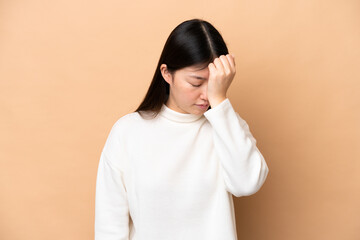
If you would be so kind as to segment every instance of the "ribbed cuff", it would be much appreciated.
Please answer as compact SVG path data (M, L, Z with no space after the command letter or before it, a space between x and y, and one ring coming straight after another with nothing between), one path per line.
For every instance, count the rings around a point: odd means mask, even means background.
M227 98L224 100L219 104L213 108L210 109L205 112L204 115L206 118L210 119L214 117L224 116L226 112L230 109L232 109L232 106L230 102L229 98Z

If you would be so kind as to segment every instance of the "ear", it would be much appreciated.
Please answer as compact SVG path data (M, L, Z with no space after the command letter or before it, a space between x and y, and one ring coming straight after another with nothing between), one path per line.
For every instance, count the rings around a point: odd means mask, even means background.
M172 76L171 74L168 70L166 64L161 64L160 69L160 71L165 81L170 85L172 84Z

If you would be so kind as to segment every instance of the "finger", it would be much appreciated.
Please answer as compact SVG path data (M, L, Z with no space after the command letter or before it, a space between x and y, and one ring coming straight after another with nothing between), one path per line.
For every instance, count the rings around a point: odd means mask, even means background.
M210 74L215 73L216 69L214 64L213 63L209 63L208 67L209 69Z
M225 56L227 56L229 63L232 69L235 70L235 63L234 56L232 54L228 54Z
M224 73L224 67L222 63L222 62L219 57L217 58L213 61L213 62L217 70L223 73Z
M227 57L228 56L223 55L221 57L220 55L220 60L221 60L224 67L224 70L226 74L230 74L232 69L231 70L231 66Z

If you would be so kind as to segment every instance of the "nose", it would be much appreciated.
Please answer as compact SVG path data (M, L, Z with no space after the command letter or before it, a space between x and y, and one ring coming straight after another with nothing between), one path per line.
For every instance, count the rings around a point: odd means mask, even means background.
M207 84L203 84L203 87L201 89L201 93L200 98L206 103L208 103L207 92Z

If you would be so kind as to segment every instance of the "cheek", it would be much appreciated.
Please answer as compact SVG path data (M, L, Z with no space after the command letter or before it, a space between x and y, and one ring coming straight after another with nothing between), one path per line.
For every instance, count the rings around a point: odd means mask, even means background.
M177 97L181 99L182 101L183 102L187 104L193 104L198 99L199 95L199 89L194 87L187 83L184 84L178 87L176 93Z
M188 96L190 96L196 94L196 91L194 87L189 84L185 84L181 85L181 86L178 90L180 91L177 93L181 94Z
M188 102L191 103L196 102L197 98L198 100L199 95L198 91L197 91L193 89L192 89L188 91L184 94L184 97L186 97Z

